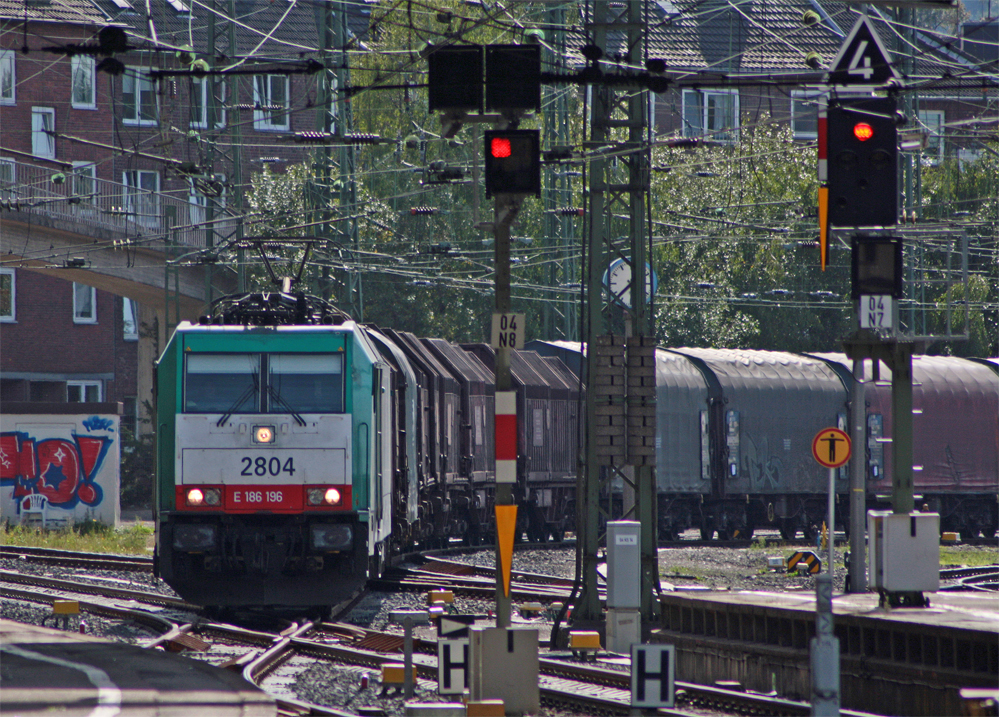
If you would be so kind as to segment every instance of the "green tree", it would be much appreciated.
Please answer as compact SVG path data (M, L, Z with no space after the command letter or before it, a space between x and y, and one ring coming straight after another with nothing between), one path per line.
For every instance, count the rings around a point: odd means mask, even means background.
M654 150L653 166L660 170L653 176L654 217L657 221L654 263L660 279L656 320L657 338L666 345L762 348L795 351L837 349L837 339L847 332L848 256L838 256L825 273L819 271L816 218L817 186L813 153L792 140L789 129L764 122L741 133L740 141L729 146L687 148L665 147Z

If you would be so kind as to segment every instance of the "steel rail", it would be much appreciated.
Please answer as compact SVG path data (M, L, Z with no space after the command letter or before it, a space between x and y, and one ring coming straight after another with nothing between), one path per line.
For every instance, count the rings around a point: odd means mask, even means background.
M132 556L116 554L93 553L44 548L3 545L0 549L0 558L16 559L31 562L100 569L111 569L138 572L153 572L153 558L141 556Z
M0 583L5 582L42 587L74 593L97 595L111 598L129 600L167 607L184 611L197 612L201 608L180 599L161 594L120 588L116 588L88 583L78 583L67 580L30 575L5 570L0 572Z
M128 619L150 628L159 633L167 633L178 627L175 623L165 618L140 610L79 600L79 607L82 612L118 619ZM13 599L42 604L51 606L58 597L51 594L10 587L6 585L0 585L0 595Z

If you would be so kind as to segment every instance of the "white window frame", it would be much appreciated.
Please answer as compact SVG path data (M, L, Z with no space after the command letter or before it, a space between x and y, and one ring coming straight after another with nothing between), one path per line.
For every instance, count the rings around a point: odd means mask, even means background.
M66 381L66 397L68 403L82 403L101 402L102 398L102 385L100 381ZM87 401L87 388L96 388L96 401ZM80 398L84 400L76 401L72 400L71 395L71 388L79 389Z
M122 313L123 323L122 328L124 341L137 341L139 338L139 328L138 307L137 302L126 297L122 297Z
M96 179L96 164L92 162L80 161L73 161L72 183L71 187L72 195L72 199L78 199L78 203L91 204L97 194Z
M54 159L56 154L56 147L55 136L46 132L55 132L56 126L55 109L47 107L31 107L31 130L32 154L38 157Z
M329 98L330 132L336 135L339 122L338 99L338 88L339 84L337 76L322 72L319 76L319 82L325 82L324 75L329 77Z
M929 133L929 144L923 152L923 159L933 162L938 162L943 160L945 152L945 112L941 110L918 110L918 119L921 130Z
M131 220L145 227L158 227L160 223L160 177L159 172L151 170L127 170L122 173L123 196L123 205Z
M12 50L0 50L0 105L16 105L16 53Z
M140 67L127 67L122 76L122 120L124 124L135 125L155 125L159 122L156 117L158 113L158 101L152 79L148 76L148 70ZM150 107L153 117L143 117L143 107ZM134 97L131 102L125 100L127 95Z
M791 110L790 115L790 122L793 138L797 140L804 140L817 139L818 133L818 102L824 93L816 90L793 90L791 94L790 103ZM807 113L811 119L809 129L801 129L798 125L802 116Z
M207 222L207 212L210 197L199 190L198 185L199 180L191 178L188 185L188 213L188 217L190 225L198 225ZM222 185L222 192L217 196L211 195L215 202L216 213L214 218L218 219L220 215L220 210L226 206L225 174L215 174L211 181L218 182Z
M137 438L139 434L139 404L137 396L124 396L122 401L123 407L122 419L120 424L122 428L130 431L133 438ZM123 444L121 447L122 452L130 453L134 451L134 446L130 445L127 446ZM128 421L124 420L127 416L132 420Z
M11 201L17 199L16 184L16 162L13 158L0 157L0 174L0 200L7 201Z
M189 215L189 224L196 225L204 224L207 218L208 199L205 195L197 191L193 179L189 181L188 209Z
M190 92L192 119L190 124L191 128L204 129L208 128L208 91L212 84L210 77L192 77ZM217 82L216 85L218 94L215 99L216 118L215 129L224 127L226 123L226 112L225 108L226 88L224 82Z
M738 140L740 125L740 103L738 90L716 90L706 91L690 89L683 89L682 94L682 121L683 135L687 137L704 137L711 140L725 142L734 142ZM731 97L733 101L731 111L732 127L710 127L717 122L712 121L712 104L722 97ZM695 126L689 121L692 111L699 107L699 125Z
M72 107L78 109L96 109L96 74L94 57L83 55L73 55L71 59L71 70L70 91ZM77 87L85 88L87 97L77 99Z
M254 129L262 131L288 131L290 127L290 78L285 75L269 74L265 75L255 75L253 79L254 101ZM276 105L282 109L270 109L274 103L273 98L274 82L283 82L284 101Z
M2 277L9 277L10 291L10 304L8 311L0 301L0 322L5 323L12 323L16 322L16 270L12 268L0 268L0 281L3 281Z
M73 320L75 324L96 324L98 320L97 315L97 303L96 288L76 282L73 282ZM83 313L80 298L89 291L90 311L87 313Z

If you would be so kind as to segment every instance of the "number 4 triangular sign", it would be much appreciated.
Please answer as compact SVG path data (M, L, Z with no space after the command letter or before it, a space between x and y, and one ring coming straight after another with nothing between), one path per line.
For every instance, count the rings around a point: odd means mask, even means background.
M832 85L864 85L871 86L882 85L891 79L898 79L899 75L892 66L890 58L883 44L866 16L862 16L858 20L841 46L837 55L829 67L828 83Z

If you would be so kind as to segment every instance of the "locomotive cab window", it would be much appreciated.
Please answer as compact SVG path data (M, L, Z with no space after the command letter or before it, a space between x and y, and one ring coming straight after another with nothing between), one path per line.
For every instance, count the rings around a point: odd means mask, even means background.
M298 413L340 413L344 412L343 399L343 354L273 354L268 356L268 413L279 413L291 411Z
M185 412L198 413L255 413L260 411L260 392L259 388L260 356L245 354L189 354L186 361L185 400Z
M344 412L343 354L188 354L185 384L185 413L267 413L271 414L340 413Z

